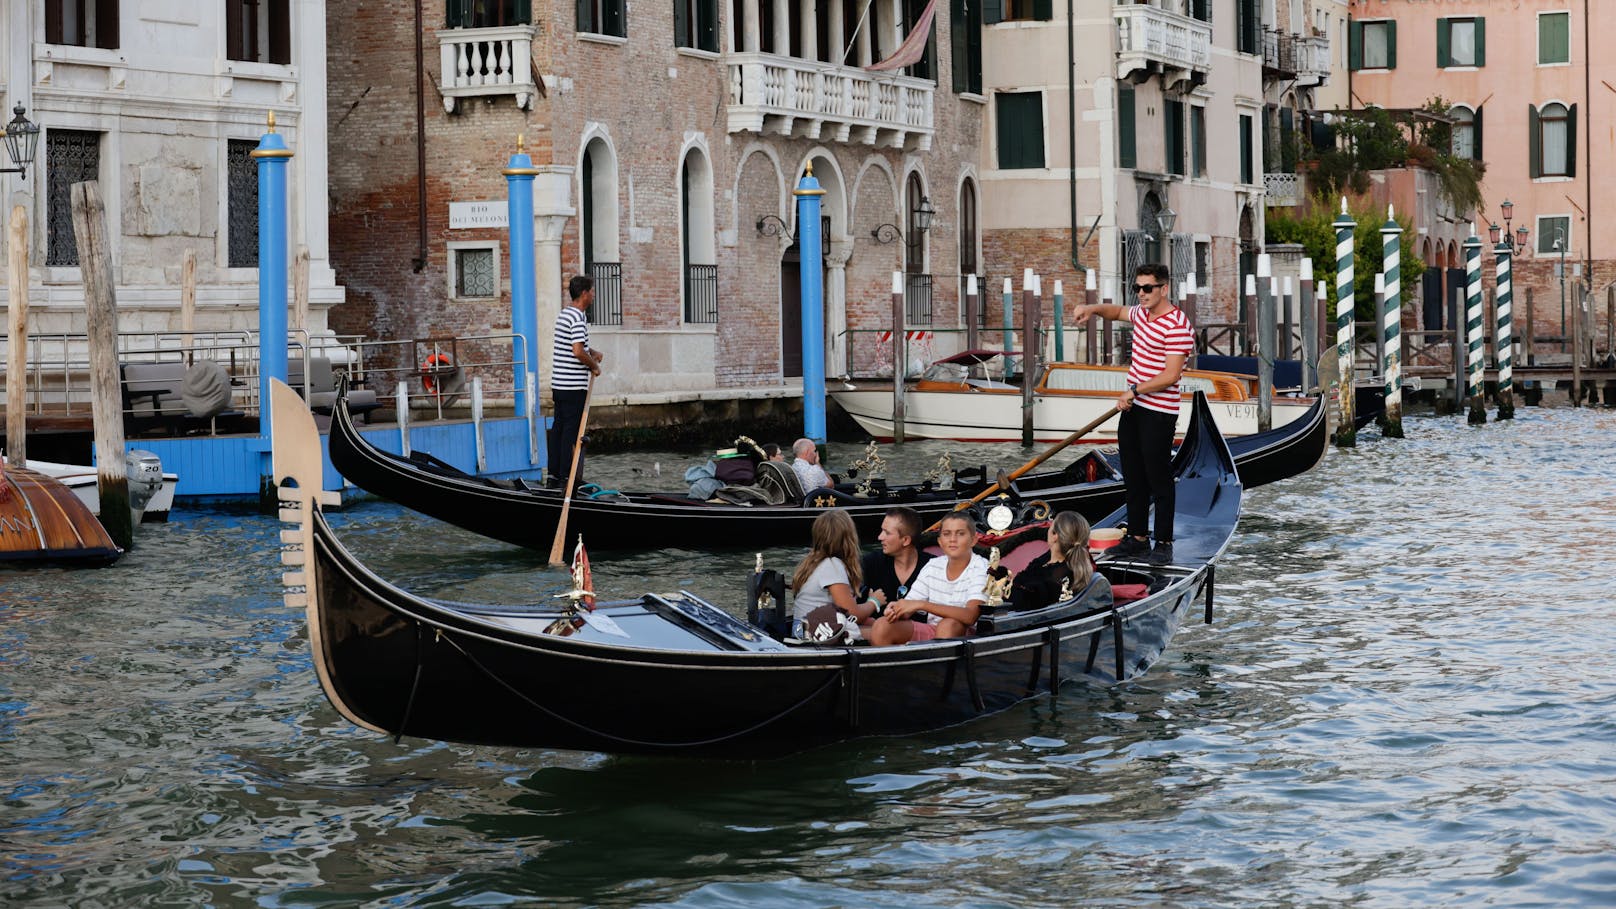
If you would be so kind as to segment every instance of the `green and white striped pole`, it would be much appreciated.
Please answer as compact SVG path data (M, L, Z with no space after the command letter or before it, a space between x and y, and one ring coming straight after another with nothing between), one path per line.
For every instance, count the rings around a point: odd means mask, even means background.
M1388 204L1387 220L1380 231L1383 239L1383 267L1385 290L1381 321L1384 342L1383 363L1385 382L1385 415L1383 425L1383 438L1404 438L1401 417L1401 373L1400 326L1401 309L1400 288L1400 241L1402 229L1395 220L1393 207Z
M1348 214L1346 201L1343 196L1340 213L1333 223L1336 233L1336 297L1339 421L1335 435L1335 444L1341 447L1355 447L1355 380L1354 373L1355 289L1354 266L1356 221Z
M1467 279L1466 287L1467 301L1466 327L1467 331L1467 392L1469 399L1468 424L1473 425L1485 424L1486 420L1484 401L1483 324L1484 314L1481 279L1481 242L1472 224L1470 236L1464 243Z
M1509 237L1505 236L1495 248L1496 278L1496 305L1497 333L1496 343L1498 411L1496 419L1501 420L1512 419L1514 415L1512 376L1512 256Z

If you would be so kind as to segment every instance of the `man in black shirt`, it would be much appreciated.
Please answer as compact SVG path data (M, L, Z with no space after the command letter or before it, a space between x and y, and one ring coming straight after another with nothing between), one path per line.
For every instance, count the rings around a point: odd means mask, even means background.
M883 610L886 604L903 598L923 565L932 558L929 554L919 551L916 544L922 530L922 519L914 509L900 506L889 509L883 519L879 536L881 551L866 554L861 561L861 575L864 586L857 610L858 618L866 621Z

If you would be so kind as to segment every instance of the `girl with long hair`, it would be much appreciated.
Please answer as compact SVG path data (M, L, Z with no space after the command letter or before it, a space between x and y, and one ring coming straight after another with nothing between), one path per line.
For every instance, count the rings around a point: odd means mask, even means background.
M793 637L805 637L805 620L812 611L833 604L838 611L853 613L855 605L854 591L860 583L859 545L856 528L850 516L844 510L832 508L823 512L814 520L811 531L811 549L796 568L793 577Z

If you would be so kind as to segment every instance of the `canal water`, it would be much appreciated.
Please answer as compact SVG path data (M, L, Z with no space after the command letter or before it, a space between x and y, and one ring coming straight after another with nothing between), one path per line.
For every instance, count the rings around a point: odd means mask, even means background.
M1522 408L1516 421L1468 428L1461 418L1409 416L1401 442L1369 432L1306 476L1249 493L1240 531L1220 569L1215 625L1187 624L1157 667L1139 681L1108 690L1073 686L987 719L921 737L861 740L767 763L644 758L393 741L350 727L328 706L313 677L300 614L280 604L273 521L231 510L177 510L170 525L142 528L138 549L110 570L0 572L0 904L8 906L667 905L686 907L950 906L1609 906L1616 891L1616 582L1616 412ZM338 515L346 540L383 574L423 591L467 599L528 600L563 588L542 555L491 543L373 500ZM621 595L683 587L734 605L753 555L678 548L595 559L597 590ZM591 458L592 479L677 488L690 455L666 452ZM923 472L948 445L929 441L893 454L895 474ZM1013 467L1025 456L1017 446L958 447L961 456ZM834 445L832 468L859 455L857 445ZM765 560L787 568L799 552L775 548Z

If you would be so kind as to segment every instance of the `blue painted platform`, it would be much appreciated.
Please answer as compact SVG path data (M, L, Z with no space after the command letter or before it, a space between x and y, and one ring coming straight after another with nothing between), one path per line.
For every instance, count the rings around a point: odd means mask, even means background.
M255 434L133 440L125 444L128 449L143 449L157 454L165 471L179 475L176 496L180 498L258 499L262 477L269 475L269 455L267 442ZM541 442L538 463L531 463L526 421L518 418L485 419L482 423L486 467L477 471L474 426L470 420L447 420L410 424L410 449L427 452L467 472L495 477L538 478L546 455ZM397 454L403 450L398 424L379 424L361 427L361 434L378 448ZM345 481L330 464L327 434L322 433L325 489L343 490Z

